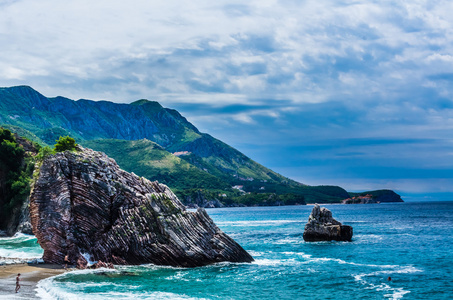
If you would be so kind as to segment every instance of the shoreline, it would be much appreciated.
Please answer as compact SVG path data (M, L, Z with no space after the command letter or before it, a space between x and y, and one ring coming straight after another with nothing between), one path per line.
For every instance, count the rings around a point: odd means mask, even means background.
M61 265L51 264L34 264L23 263L17 264L0 265L0 299L39 299L36 290L37 284L40 280L67 272ZM15 280L18 273L21 273L21 288L19 293L15 293Z

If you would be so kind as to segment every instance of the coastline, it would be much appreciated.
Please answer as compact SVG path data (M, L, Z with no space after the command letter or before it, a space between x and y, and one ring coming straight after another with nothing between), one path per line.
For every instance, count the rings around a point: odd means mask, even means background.
M53 264L32 264L23 263L19 264L0 265L0 299L39 299L37 295L36 288L37 284L40 280L66 272L62 266ZM21 275L21 288L19 293L15 293L15 278L19 272Z

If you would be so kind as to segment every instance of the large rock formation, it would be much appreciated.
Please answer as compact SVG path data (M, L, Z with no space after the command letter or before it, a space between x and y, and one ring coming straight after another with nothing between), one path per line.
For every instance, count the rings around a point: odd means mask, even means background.
M48 263L62 263L67 255L70 262L84 268L88 260L119 264L137 264L152 263L160 265L191 267L200 266L222 261L241 262L250 262L254 259L238 244L217 227L204 209L199 209L195 212L186 211L182 204L168 187L124 171L119 168L116 162L102 153L80 147L78 152L65 152L50 156L44 161L30 198L30 215L33 231L44 251L43 260Z
M304 240L309 242L318 241L329 241L333 240L338 241L351 241L353 233L352 227L347 225L343 225L332 217L331 211L324 207L320 208L319 204L315 204L307 222L303 235Z

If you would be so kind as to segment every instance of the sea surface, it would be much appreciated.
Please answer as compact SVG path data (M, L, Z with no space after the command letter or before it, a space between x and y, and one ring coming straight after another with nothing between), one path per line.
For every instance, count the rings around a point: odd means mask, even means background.
M303 241L303 229L313 206L295 206L212 209L207 210L218 226L244 247L256 260L252 263L223 263L191 269L166 267L150 265L119 267L115 270L88 270L71 272L42 280L38 285L38 295L45 299L267 299L453 299L453 202L421 203L409 203L354 205L323 205L332 211L334 217L345 224L353 226L354 234L352 242L323 242L307 243ZM37 244L29 245L33 237L21 235L15 239L16 246L20 247L19 239L24 239L24 248L16 248L22 257L29 251L31 257L36 257L40 250ZM0 257L6 253L13 257L10 245L3 238L0 242Z

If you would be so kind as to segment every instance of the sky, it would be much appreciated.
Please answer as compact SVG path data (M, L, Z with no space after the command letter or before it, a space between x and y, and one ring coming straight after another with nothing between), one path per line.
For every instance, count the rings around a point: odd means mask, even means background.
M106 100L127 103L143 98L160 102L163 106L176 109L198 128L236 148L254 160L288 177L309 185L339 185L351 192L385 188L393 189L403 195L403 199L453 199L453 13L453 2L433 0L392 1L338 0L309 1L297 0L206 1L76 0L0 0L0 86L29 85L47 97L62 96L74 99Z

